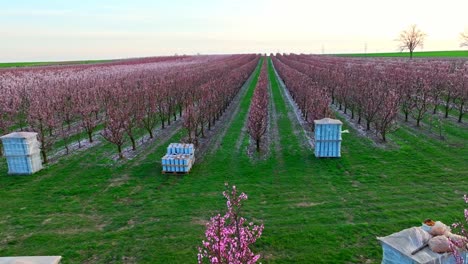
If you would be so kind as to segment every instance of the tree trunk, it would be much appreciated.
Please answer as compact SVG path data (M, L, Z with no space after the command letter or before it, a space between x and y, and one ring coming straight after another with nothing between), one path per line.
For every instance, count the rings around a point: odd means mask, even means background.
M450 106L450 96L448 96L445 106L445 118L448 118L448 114Z
M41 154L43 158L43 163L46 164L48 163L47 155L45 151L46 150L41 149Z
M88 130L87 132L90 144L91 143L93 143L92 131L90 131Z
M408 51L410 52L410 59L414 58L413 57L413 50Z
M259 152L260 150L260 139L256 140L256 151Z
M132 146L132 150L135 151L136 149L136 143L134 137L129 135L130 141L131 139Z
M459 114L458 123L461 123L462 121L463 114L463 110L464 102L462 102L459 109Z
M405 113L405 122L408 122L408 114L410 113L406 112Z
M366 124L366 129L369 130L370 130L370 121L369 120L365 120L367 121Z
M122 151L122 146L121 145L117 145L119 157L119 159L124 159L124 157Z
M153 133L152 129L148 129L149 135L151 140L152 138L153 140L154 135L153 137Z
M417 118L417 127L421 126L420 125L421 118Z

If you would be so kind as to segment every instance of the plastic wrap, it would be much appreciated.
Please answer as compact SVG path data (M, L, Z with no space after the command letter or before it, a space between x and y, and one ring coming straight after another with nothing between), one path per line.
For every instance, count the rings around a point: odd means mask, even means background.
M385 237L380 237L376 238L382 243L383 255L382 264L455 264L455 259L452 253L439 254L434 252L428 247L426 247L415 254L411 255L413 251L421 246L432 238L430 234L419 227L412 227ZM467 264L466 251L462 256Z

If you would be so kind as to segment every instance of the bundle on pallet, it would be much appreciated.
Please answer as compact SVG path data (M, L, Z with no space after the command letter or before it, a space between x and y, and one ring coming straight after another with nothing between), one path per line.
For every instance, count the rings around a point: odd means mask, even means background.
M167 150L167 154L194 154L194 145L192 144L176 143L172 143L168 146Z
M189 173L195 161L195 157L194 154L195 150L193 144L171 143L167 149L167 153L162 159L162 169L163 173Z
M31 132L14 132L1 137L0 138L2 141L4 150L4 154L7 160L9 174L32 174L42 169L42 162L40 156L40 144L37 139L37 133Z
M328 118L323 119L314 121L315 127L315 157L341 157L341 143L342 139L341 134L342 121Z

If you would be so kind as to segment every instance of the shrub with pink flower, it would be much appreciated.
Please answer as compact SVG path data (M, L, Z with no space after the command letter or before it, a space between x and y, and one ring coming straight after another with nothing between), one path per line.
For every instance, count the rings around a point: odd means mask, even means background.
M462 238L457 240L453 239L449 239L449 244L454 254L455 259L457 264L461 264L465 263L462 254L466 254L467 247L468 241L468 230L466 225L462 222L459 222L452 224L453 230L454 233L458 233ZM468 223L468 209L464 209L464 222ZM466 204L468 204L468 196L464 194L464 199ZM466 251L464 252L461 251Z
M226 183L226 191L222 192L227 201L227 212L223 217L219 214L211 218L207 224L207 228L205 233L206 239L202 241L202 247L198 247L198 263L227 263L238 264L243 263L247 264L256 263L259 259L261 255L253 253L249 246L255 243L261 235L264 228L263 224L256 226L253 222L249 222L244 218L240 216L243 201L247 199L247 195L242 192L239 196L235 185L230 188Z

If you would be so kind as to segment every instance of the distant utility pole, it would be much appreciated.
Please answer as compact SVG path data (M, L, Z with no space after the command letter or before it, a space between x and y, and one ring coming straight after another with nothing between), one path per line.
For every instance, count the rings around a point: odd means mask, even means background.
M368 46L367 41L364 46L364 53L367 54L367 52Z

